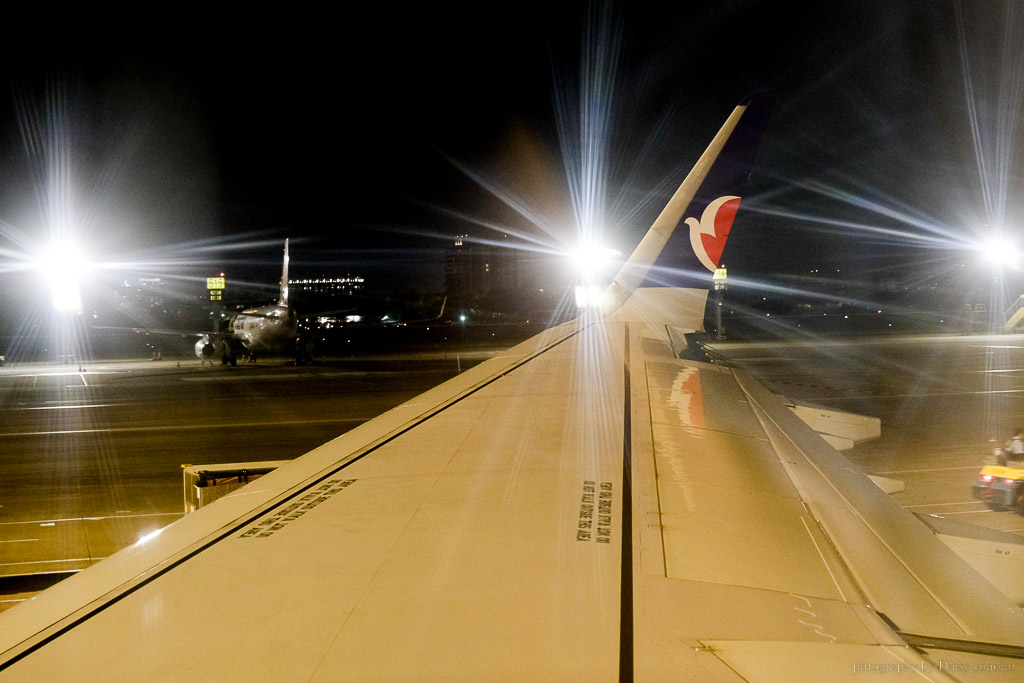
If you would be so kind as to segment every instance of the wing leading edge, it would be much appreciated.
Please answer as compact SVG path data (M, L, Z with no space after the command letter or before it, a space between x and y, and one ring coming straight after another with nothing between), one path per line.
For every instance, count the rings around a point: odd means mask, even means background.
M666 322L664 311L634 306L650 286L637 276L616 284L624 305L611 315L555 327L377 418L0 616L0 675L11 680L225 678L320 680L615 678L758 680L843 680L867 670L916 671L941 680L937 662L952 648L958 661L1012 662L1024 643L1024 619L1019 608L986 587L952 552L942 553L925 538L932 533L885 497L872 496L852 467L752 378L728 368L678 359L663 335ZM729 137L742 128L745 109L733 115L698 177L730 154ZM685 208L664 219L673 230L693 217L699 233L706 207L695 216ZM631 262L656 264L659 255L642 243Z

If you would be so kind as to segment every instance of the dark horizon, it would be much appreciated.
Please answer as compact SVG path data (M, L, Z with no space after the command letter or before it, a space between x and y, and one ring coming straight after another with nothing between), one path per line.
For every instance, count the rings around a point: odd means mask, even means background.
M1012 68L1022 49L998 37L1024 20L1012 2L983 8L951 2L864 3L836 8L749 1L669 9L609 3L571 3L553 10L528 3L515 11L438 9L364 10L341 27L287 17L273 24L253 17L198 26L173 22L144 33L78 30L55 37L30 56L8 45L0 101L0 245L8 261L67 221L91 247L93 259L137 262L139 273L199 276L229 268L245 280L273 277L282 240L293 239L295 268L337 273L360 271L400 289L436 290L440 255L456 233L487 241L507 233L520 245L539 248L536 269L549 275L581 230L598 230L610 246L627 255L736 102L751 91L772 90L778 99L726 257L732 272L757 280L801 272L817 264L863 272L883 267L898 274L907 261L934 262L937 273L968 257L988 228L1018 236L1016 133L1021 76ZM10 292L25 290L24 273L1 272Z

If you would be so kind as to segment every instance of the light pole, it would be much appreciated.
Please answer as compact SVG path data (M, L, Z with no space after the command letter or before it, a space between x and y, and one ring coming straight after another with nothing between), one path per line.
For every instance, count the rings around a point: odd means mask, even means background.
M713 275L713 286L715 294L716 324L716 340L723 340L725 337L725 332L722 323L722 307L723 293L726 288L727 280L727 270L724 264L719 264Z

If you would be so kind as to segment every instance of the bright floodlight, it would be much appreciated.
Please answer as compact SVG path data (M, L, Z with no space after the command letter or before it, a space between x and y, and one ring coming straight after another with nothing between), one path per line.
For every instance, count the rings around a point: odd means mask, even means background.
M610 278L609 271L618 252L593 244L585 244L570 253L569 257L575 271L578 283L575 289L576 306L580 308L599 308L604 305L604 292Z
M1021 254L1008 239L995 237L988 240L981 245L981 250L986 262L999 267L1009 267L1020 268Z
M574 292L576 305L580 308L601 308L605 303L605 290L597 285L584 286L576 286Z
M591 280L600 276L610 265L612 257L616 255L616 251L591 244L582 245L569 254L570 259L579 277L583 280Z
M80 313L81 309L80 283L89 267L82 251L72 244L54 244L37 258L36 266L50 288L54 306L61 313Z

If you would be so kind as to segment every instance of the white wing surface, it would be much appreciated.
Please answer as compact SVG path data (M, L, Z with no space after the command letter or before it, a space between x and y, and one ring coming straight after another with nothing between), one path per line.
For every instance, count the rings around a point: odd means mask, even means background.
M7 680L743 680L862 680L869 672L907 672L917 680L950 680L958 675L941 663L1001 665L1011 678L1024 664L1024 615L914 518L902 510L754 379L730 368L678 359L670 326L682 325L663 295L631 296L659 285L639 278L620 288L625 307L554 328L342 436L0 616L0 678ZM696 189L674 221L702 214ZM664 267L636 254L630 267L653 273ZM745 124L742 104L719 149ZM691 184L700 189L713 174L706 169Z

